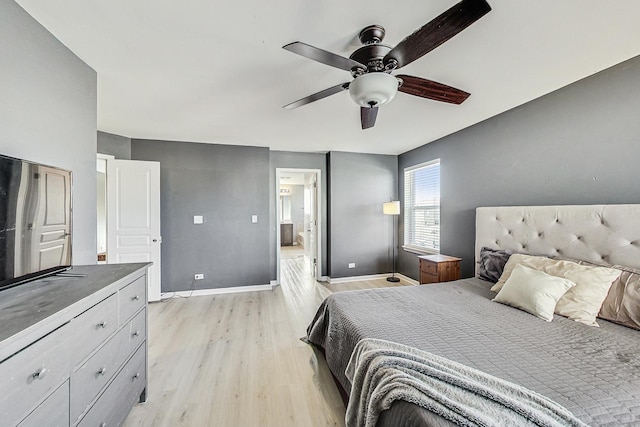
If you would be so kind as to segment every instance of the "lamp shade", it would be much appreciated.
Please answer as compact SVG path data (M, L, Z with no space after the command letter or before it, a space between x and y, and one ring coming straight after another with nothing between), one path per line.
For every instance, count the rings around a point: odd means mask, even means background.
M352 99L359 105L365 107L377 107L386 103L392 100L397 92L399 84L397 79L392 75L382 72L371 72L357 77L349 84L349 92Z
M383 214L388 215L399 215L400 213L400 202L398 201L389 201L391 202L387 202L383 203Z

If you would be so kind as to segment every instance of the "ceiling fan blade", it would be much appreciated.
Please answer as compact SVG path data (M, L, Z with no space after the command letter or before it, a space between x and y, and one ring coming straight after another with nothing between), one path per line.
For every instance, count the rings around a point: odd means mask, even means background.
M310 45L297 41L283 46L284 49L297 54L321 63L338 68L343 70L350 71L354 68L360 68L366 70L366 66L356 61Z
M361 124L363 130L370 128L372 128L375 124L376 119L378 111L378 107L361 107Z
M317 93L308 96L286 105L282 108L289 109L293 109L330 96L348 89L350 83L346 82L326 89Z
M408 36L386 54L383 60L384 64L388 64L393 60L397 61L397 69L416 60L450 39L483 16L491 10L490 5L484 0L463 0Z
M397 75L403 82L398 90L411 95L454 104L460 104L466 100L471 94L465 91L437 82L417 77L405 75Z

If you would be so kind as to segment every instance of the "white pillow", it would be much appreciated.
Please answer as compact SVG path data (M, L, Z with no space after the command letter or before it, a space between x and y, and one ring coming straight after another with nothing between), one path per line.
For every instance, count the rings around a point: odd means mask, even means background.
M524 254L512 254L505 265L501 276L497 282L492 286L491 290L495 292L499 292L506 281L507 281L516 265L520 264L533 269L541 271L545 271L545 267L546 267L556 262L556 260L542 256L536 256Z
M515 266L519 264L551 275L568 279L577 285L568 291L558 302L554 312L573 320L591 326L598 326L596 318L613 282L620 276L622 271L612 268L588 265L580 265L574 262L566 260L558 260L545 257L520 254L513 254L509 259L498 282L491 289L497 292L509 278Z
M549 322L552 321L554 310L559 299L570 289L575 286L575 283L568 279L554 276L518 264L513 269L511 275L493 301L512 306L527 312Z
M591 326L598 326L596 318L613 283L621 274L620 270L612 268L582 265L570 261L560 260L542 270L548 274L569 279L577 285L568 291L557 303L555 313L584 324Z

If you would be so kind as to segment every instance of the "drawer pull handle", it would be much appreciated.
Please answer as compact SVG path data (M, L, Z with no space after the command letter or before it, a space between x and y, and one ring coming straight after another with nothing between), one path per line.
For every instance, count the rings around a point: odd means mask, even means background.
M140 374L139 373L135 373L137 374L133 375L132 380L135 380L139 378L140 376Z
M138 295L136 295L132 297L133 302L134 301L138 301L140 298L140 296Z
M137 337L140 335L139 331L134 331L132 334L132 336Z
M97 373L97 375L101 375L104 376L106 372L106 367L101 367Z
M35 379L43 379L46 375L48 372L48 370L44 367L39 370L33 373L32 376Z
M103 321L99 323L98 323L97 327L106 328L107 326L107 321Z

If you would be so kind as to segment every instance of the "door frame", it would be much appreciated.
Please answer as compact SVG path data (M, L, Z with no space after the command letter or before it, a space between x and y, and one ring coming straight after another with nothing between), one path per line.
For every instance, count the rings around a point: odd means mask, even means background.
M275 219L276 251L276 267L277 273L276 282L279 286L281 283L281 270L280 265L281 263L280 248L281 241L280 234L279 220L281 216L280 191L280 182L281 172L308 173L312 173L316 175L316 184L317 188L316 195L316 201L315 205L317 222L316 227L316 271L315 277L318 282L322 277L322 266L323 262L322 255L322 192L321 169L289 168L276 168L275 181L275 195L276 215Z

